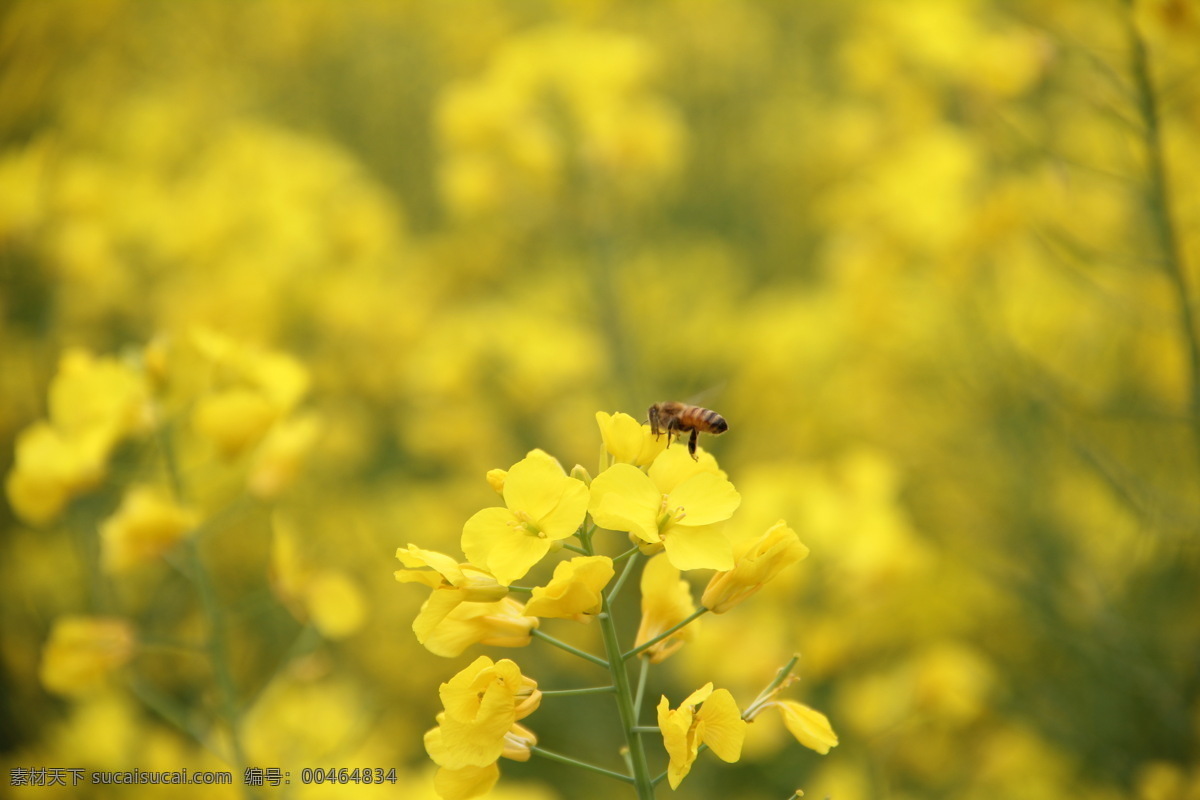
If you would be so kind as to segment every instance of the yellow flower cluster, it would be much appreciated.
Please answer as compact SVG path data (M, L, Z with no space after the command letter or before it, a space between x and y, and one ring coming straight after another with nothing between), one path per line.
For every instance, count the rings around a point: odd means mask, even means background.
M505 503L476 513L463 525L461 543L467 562L410 544L395 553L403 567L394 573L398 582L423 584L431 590L412 626L418 641L436 655L457 656L474 643L519 648L538 638L610 670L621 717L632 757L632 781L643 798L653 793L638 718L642 692L632 697L625 662L639 655L644 668L662 662L698 635L697 619L706 612L724 613L741 603L809 552L783 520L773 525L759 538L733 543L725 526L742 499L710 453L700 451L695 458L626 414L596 414L605 455L595 479L578 465L568 474L550 454L536 449L506 470L490 469L485 479ZM534 747L534 735L516 724L517 716L512 694L522 679L515 663L482 658L441 688L446 711L438 716L438 727L426 734L426 749L440 768L436 786L441 797L459 800L488 792L499 776L495 763L501 754L524 759L535 753L603 772L602 768ZM666 775L674 789L689 772L703 745L728 762L740 758L747 720L772 703L782 711L789 729L802 744L823 753L838 742L824 716L795 702L759 700L743 714L730 691L708 684L672 710L665 695L658 706L659 728L670 763ZM620 649L612 602L641 557L647 556L640 581L642 617L632 649ZM563 618L587 622L600 618L606 658L584 652L541 631L540 618ZM581 555L559 561L545 586L516 586L549 555L565 549ZM465 719L456 719L447 700L457 685L479 683ZM684 571L714 570L697 611ZM596 553L606 537L624 532L632 547L611 556ZM791 666L773 684L777 692ZM617 562L626 562L614 583ZM524 604L513 595L529 593ZM489 701L489 691L505 699Z
M496 54L487 71L477 79L452 85L442 96L435 116L443 154L438 183L449 209L464 218L478 218L504 210L518 221L544 216L580 178L607 183L629 200L646 194L675 173L681 163L685 134L676 110L650 90L654 56L646 42L634 37L556 24L512 39Z
M125 437L146 431L150 425L149 391L144 376L136 367L113 358L98 358L83 350L73 349L62 355L58 371L49 389L48 418L32 424L18 435L14 465L5 482L7 496L14 510L33 524L45 524L57 517L72 498L99 485L107 473L108 462L114 448Z
M64 353L48 393L48 417L27 427L18 437L15 462L4 483L12 507L28 522L43 525L54 521L73 498L101 485L116 447L124 439L173 426L190 438L188 458L207 459L211 454L243 472L245 489L262 500L277 497L294 480L320 429L314 415L295 411L308 390L308 372L290 357L244 345L210 330L197 328L180 342L155 341L141 353L119 360L74 349ZM139 560L139 554L153 558L196 522L194 517L144 486L132 490L118 514L104 528L105 564L121 570Z
M439 688L444 710L437 715L438 726L425 734L425 748L439 768L434 784L440 796L449 800L461 800L487 793L500 776L496 763L500 757L523 761L528 760L531 746L537 743L536 737L517 722L538 709L542 695L537 689L537 682L523 675L515 663L507 658L496 662L483 655Z
M158 340L117 360L73 349L64 354L48 391L48 418L32 423L19 437L15 460L4 484L13 509L29 524L42 526L47 539L60 534L54 524L78 525L95 597L105 597L100 613L84 614L65 609L53 619L42 650L38 678L49 691L89 701L118 685L112 675L124 668L131 683L184 680L195 669L146 667L161 656L187 662L203 655L217 671L227 670L222 610L211 574L222 568L200 555L248 503L276 499L296 480L319 431L316 418L301 409L310 381L307 370L289 356L246 344L211 330L197 329L176 341ZM366 608L355 580L335 568L313 568L302 554L294 524L278 522L269 565L263 564L263 576L297 618L330 640L346 637L361 626ZM162 609L161 595L190 589L199 608ZM233 742L238 740L237 719L226 719ZM88 507L85 513L67 514L73 503ZM205 641L197 627L203 620L210 628Z
M113 672L128 662L134 653L135 636L131 625L124 619L75 616L65 616L56 620L44 647L40 675L43 685L53 692L70 695L91 692L103 686Z
M184 509L151 487L135 486L129 490L117 512L100 526L101 564L105 570L119 573L146 563L152 563L164 555L187 533L195 528L199 519L198 514Z

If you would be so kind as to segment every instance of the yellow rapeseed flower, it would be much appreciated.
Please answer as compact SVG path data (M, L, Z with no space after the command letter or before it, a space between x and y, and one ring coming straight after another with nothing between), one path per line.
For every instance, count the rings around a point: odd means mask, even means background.
M439 694L445 712L438 717L440 741L431 756L439 766L451 769L467 767L485 767L501 757L507 745L506 738L515 723L537 709L541 698L536 681L523 675L516 663L506 658L496 662L486 656L481 656L440 687Z
M655 638L691 616L696 611L688 582L680 579L680 571L666 558L657 555L646 563L641 579L642 616L635 643L635 648ZM693 622L644 651L641 655L656 664L664 660L694 637L699 627L699 620Z
M666 447L669 440L665 437L656 437L651 433L648 425L641 424L631 416L623 413L611 414L601 411L595 414L606 452L610 454L617 463L626 463L638 467L649 465Z
M699 569L730 570L734 565L732 545L724 533L722 523L732 515L740 503L740 496L731 483L712 465L711 458L695 463L682 447L659 454L646 474L630 464L616 463L592 481L589 509L597 525L614 530L627 531L647 546L661 543L673 565L682 570Z
M406 548L398 548L395 555L405 567L394 572L395 579L400 582L418 582L434 589L453 588L464 592L463 599L476 602L496 601L507 595L507 587L500 585L490 573L470 563L458 563L448 555L420 548L410 543Z
M706 744L722 760L732 763L740 758L746 727L732 694L726 689L714 690L711 682L690 695L677 709L670 709L668 698L663 695L657 708L659 726L669 758L668 779L672 789L676 789L690 770L697 756L701 744Z
M490 793L501 775L496 761L482 767L468 766L455 769L440 767L434 776L434 791L444 800L467 800ZM445 749L442 743L442 732L439 726L427 732L424 741L427 752L436 763Z
M150 421L147 387L142 375L132 366L110 357L98 358L83 350L73 349L62 354L57 373L48 391L49 420L56 428L69 436L88 431L102 431L110 445L127 435L147 429Z
M220 378L227 385L241 385L251 387L263 395L274 409L281 413L292 410L307 393L311 382L310 375L304 365L289 355L244 344L209 329L197 328L191 331L190 341L197 351L215 367Z
M131 366L112 358L97 358L82 349L64 351L48 393L49 418L32 424L17 436L13 467L5 481L6 494L15 512L23 519L35 524L43 524L54 520L71 498L97 485L104 478L110 453L122 438L147 429L150 418L148 390L142 375Z
M603 600L601 592L614 575L613 561L605 556L581 556L562 562L556 566L552 580L547 586L533 588L531 599L526 603L525 614L538 617L557 618L573 617L583 621L600 612Z
M100 525L101 564L108 573L121 573L141 565L157 561L198 524L199 518L195 512L182 508L151 487L135 486L127 492L115 514Z
M308 617L317 631L327 639L341 639L356 633L366 620L368 605L363 592L355 578L342 570L322 569L313 573L306 582L304 599Z
M734 547L734 566L732 570L717 573L711 579L702 596L701 604L714 613L723 613L753 595L784 568L805 558L810 551L802 544L794 531L781 520L772 526L759 538L742 542Z
M45 524L55 519L72 497L97 485L103 478L109 450L108 438L98 431L76 436L67 436L47 422L38 421L21 431L16 440L13 467L6 479L6 494L13 509L19 517L33 524Z
M102 687L110 674L131 659L135 642L134 630L126 620L114 618L75 616L66 616L55 621L43 650L40 672L41 683L50 691L66 695L82 694Z
M344 571L325 567L314 567L302 555L297 527L289 517L277 512L272 517L273 532L270 551L269 577L272 588L294 617L303 622L310 622L321 635L329 639L340 639L355 633L366 619L368 606L358 582Z
M397 581L422 583L433 590L423 605L412 626L420 643L425 644L434 631L450 613L463 603L493 603L507 596L508 588L500 585L490 573L471 564L459 564L451 557L434 551L424 550L410 543L407 548L398 548L396 554L405 568L395 571L394 575Z
M438 795L445 800L465 800L487 794L497 782L500 773L496 761L484 766L466 766L458 768L440 767L435 775L434 788ZM534 732L515 722L504 736L501 757L519 761L527 761L531 755L530 747L538 742ZM447 752L440 723L446 718L444 713L438 715L439 726L427 732L424 739L427 752L437 764L447 759Z
M191 331L188 341L208 366L210 388L195 403L191 418L195 429L212 444L222 457L234 460L263 439L276 421L285 418L297 405L308 391L311 379L306 368L290 356L241 343L208 329L196 328ZM306 449L315 435L315 423L297 423L291 434L291 441L279 444L284 449ZM273 488L271 480L261 478L260 490Z
M197 432L211 442L222 457L229 459L235 458L260 441L265 435L277 418L279 411L264 394L254 389L245 387L233 387L204 395L197 401L193 414L193 424Z
M573 535L583 520L588 506L588 487L565 473L556 460L539 451L535 451L509 469L503 481L503 495L506 507L492 507L477 512L463 526L462 549L471 563L483 566L501 583L507 585L520 578L549 552L553 543Z
M311 414L299 414L284 420L270 430L256 454L247 481L249 492L260 499L270 500L275 498L293 483L320 432L320 424L316 416Z
M524 606L509 596L495 602L463 602L458 604L443 617L428 633L422 643L432 653L445 657L456 657L473 644L506 647L522 647L528 645L532 638L532 630L538 627L539 619L524 614ZM440 593L434 592L431 599Z

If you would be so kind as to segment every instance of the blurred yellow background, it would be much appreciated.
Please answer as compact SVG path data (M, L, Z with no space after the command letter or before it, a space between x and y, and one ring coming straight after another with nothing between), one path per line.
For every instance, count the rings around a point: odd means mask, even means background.
M806 698L829 715L842 743L826 757L799 748L763 719L734 766L705 759L675 794L682 798L891 798L1200 798L1200 335L1193 307L1200 297L1200 4L1193 0L999 0L448 2L16 0L0 11L0 469L11 478L0 514L0 783L17 768L228 769L207 740L226 678L234 683L248 764L265 767L395 767L399 784L371 788L389 796L434 797L421 737L438 709L436 687L481 651L447 662L420 648L409 627L423 597L392 580L395 548L411 542L453 553L465 518L494 500L483 474L538 448L593 469L598 451L597 409L643 416L657 400L696 401L725 415L730 433L706 442L743 494L742 525L761 528L784 515L813 554L738 615L707 619L702 634L656 676L648 692L678 698L709 679L749 699L795 650ZM97 543L132 485L167 485L164 459L132 423L99 447L99 471L55 496L23 494L14 455L22 430L69 415L89 392L107 393L129 363L169 382L181 440L175 469L207 523L202 545L227 634L230 676L175 646L207 635L197 589L163 564L124 570ZM114 679L89 687L44 674L43 649L56 620L72 615L125 618L148 643ZM552 749L613 754L619 741L603 699L544 705L528 723ZM495 797L623 796L623 788L538 759L506 766ZM289 423L270 465L237 463L247 431L222 428L226 410L261 407L247 385L281 403ZM245 796L155 787L11 788L14 797ZM587 683L567 656L539 653L542 688ZM198 402L187 381L233 371L239 390ZM365 787L292 784L280 797L362 796Z

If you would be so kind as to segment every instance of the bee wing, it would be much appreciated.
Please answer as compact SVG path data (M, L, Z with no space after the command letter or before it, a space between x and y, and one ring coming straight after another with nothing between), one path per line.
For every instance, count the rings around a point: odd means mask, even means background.
M722 395L728 384L728 380L723 380L718 383L713 384L702 390L695 392L687 397L683 402L692 405L699 406L705 408L709 408L720 404L713 402Z

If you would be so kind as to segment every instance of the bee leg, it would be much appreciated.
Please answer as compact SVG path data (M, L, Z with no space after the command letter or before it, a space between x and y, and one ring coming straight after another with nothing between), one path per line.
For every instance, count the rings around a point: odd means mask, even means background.
M689 436L688 449L689 453L693 459L698 461L698 457L696 453L699 429L693 428L690 437Z
M668 449L672 441L681 431L678 422L678 420L673 417L667 420L666 431L668 440L666 445Z

